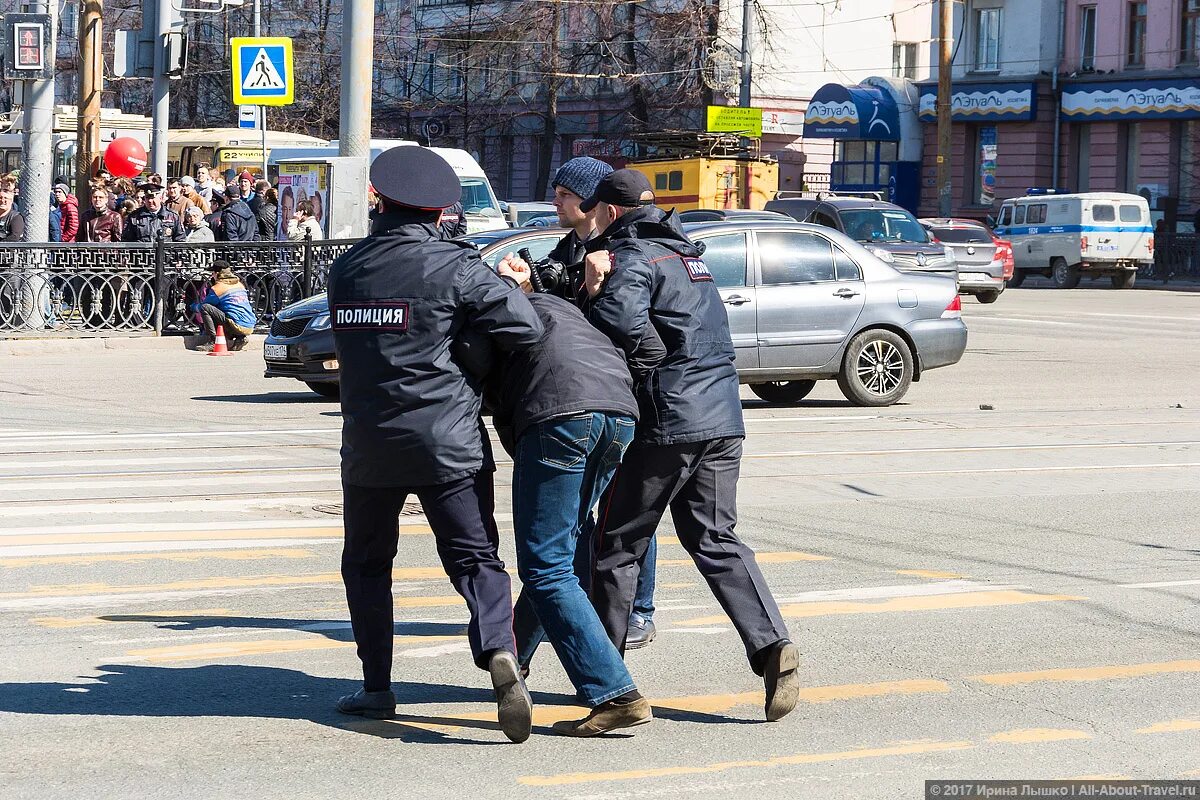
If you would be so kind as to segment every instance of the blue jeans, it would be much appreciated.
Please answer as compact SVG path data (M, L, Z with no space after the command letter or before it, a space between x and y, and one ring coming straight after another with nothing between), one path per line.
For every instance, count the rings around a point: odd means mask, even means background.
M646 622L652 621L654 612L653 600L655 588L655 579L657 555L657 536L651 538L650 543L641 563L631 618L639 617Z
M617 648L612 644L576 574L576 562L590 563L589 553L575 547L588 515L613 475L635 433L634 419L605 413L586 413L535 425L526 430L516 444L513 478L513 502L518 574L524 586L513 611L519 661L527 665L544 634L550 640L581 699L593 707L636 688Z

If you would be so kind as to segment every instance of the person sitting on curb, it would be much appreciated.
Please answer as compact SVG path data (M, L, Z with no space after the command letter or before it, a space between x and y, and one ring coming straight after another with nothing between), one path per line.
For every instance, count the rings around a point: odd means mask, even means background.
M256 320L246 289L227 262L215 260L210 271L209 290L203 301L193 307L202 317L208 340L197 346L198 351L212 352L215 342L217 326L223 327L231 351L238 351L244 348L249 334L253 332Z

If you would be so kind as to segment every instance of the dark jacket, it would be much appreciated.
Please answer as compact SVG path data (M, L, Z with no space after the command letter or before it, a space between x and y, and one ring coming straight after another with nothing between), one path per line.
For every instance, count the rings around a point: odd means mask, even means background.
M156 214L145 208L140 208L130 213L122 232L123 241L130 242L153 243L158 240L159 233L163 232L166 241L184 242L186 236L183 226L178 217L164 206Z
M255 213L257 223L258 239L265 241L276 241L278 222L278 205L263 199Z
M444 210L442 221L439 226L443 238L452 238L468 234L464 208L461 202L457 202Z
M330 269L328 297L336 352L340 367L341 405L343 414L342 477L348 484L375 487L431 486L475 474L484 467L486 439L480 434L480 387L451 356L452 342L468 329L487 334L500 350L517 350L537 344L544 330L529 301L513 282L499 277L481 261L473 244L441 240L437 227L406 211L382 214L373 233L337 259Z
M639 409L633 395L633 382L624 358L607 337L588 322L580 310L565 299L547 294L533 294L528 297L545 330L537 344L525 350L498 355L487 384L485 400L493 415L493 421L505 449L512 453L514 444L531 425L586 412L605 412L637 418Z
M642 358L648 331L657 332L666 354L638 385L638 398L641 410L638 438L650 444L675 444L745 436L733 348L725 307L711 275L701 259L702 248L691 242L679 226L678 217L651 205L625 214L600 235L587 243L587 251L609 250L614 266L604 286L588 307L588 318L620 347L631 360Z
M118 212L111 210L98 212L93 208L87 208L82 215L78 242L116 242L121 241L124 224L124 220Z
M571 230L563 237L548 255L549 259L558 261L568 266L583 264L586 254L586 242L580 239L575 231Z
M222 209L221 218L220 238L225 241L242 242L255 241L258 237L258 223L248 204L239 198L233 200Z

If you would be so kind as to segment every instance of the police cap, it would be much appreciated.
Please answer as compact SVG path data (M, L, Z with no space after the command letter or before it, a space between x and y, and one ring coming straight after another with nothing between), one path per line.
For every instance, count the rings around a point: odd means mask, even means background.
M406 145L388 149L377 157L370 168L370 182L378 194L395 204L421 210L441 210L460 200L462 188L458 178L452 167L442 158L431 150L418 146Z

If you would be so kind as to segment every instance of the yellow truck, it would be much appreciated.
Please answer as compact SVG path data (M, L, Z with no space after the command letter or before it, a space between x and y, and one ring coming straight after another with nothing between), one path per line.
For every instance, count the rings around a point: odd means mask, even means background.
M767 201L772 199L778 189L778 163L774 161L695 156L686 158L628 163L628 167L646 175L654 189L657 205L665 209L675 208L680 211L700 209L763 209Z

